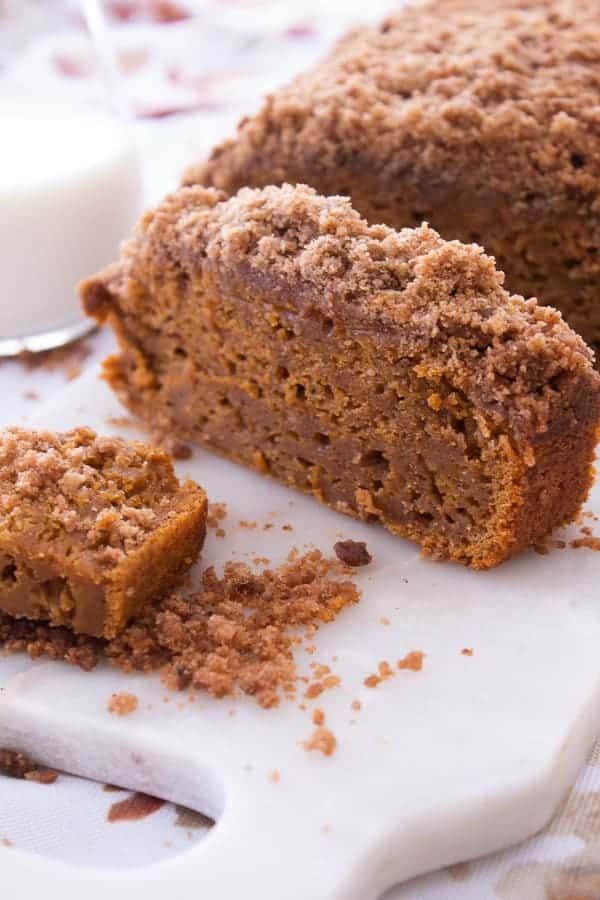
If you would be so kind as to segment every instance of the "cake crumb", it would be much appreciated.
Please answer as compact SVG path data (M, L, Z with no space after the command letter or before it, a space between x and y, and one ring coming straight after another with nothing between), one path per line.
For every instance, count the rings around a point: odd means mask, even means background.
M325 722L325 715L323 710L317 707L312 714L312 721L314 725L319 726L323 726Z
M271 772L269 777L270 777L271 782L275 783L279 783L280 781L280 774L279 770L276 769Z
M569 546L575 549L586 548L595 551L600 551L600 537L586 535L580 538L572 540L569 544Z
M179 440L172 438L168 438L162 440L162 445L167 452L176 460L185 460L190 459L193 455L192 447L188 444Z
M36 401L40 399L39 393L33 390L25 390L23 393L23 398L30 401Z
M293 531L293 527L291 524L287 523L282 526L282 530L288 532L289 532Z
M107 424L112 425L116 427L134 427L134 421L128 417L124 416L112 416L107 419Z
M113 693L110 698L107 706L108 710L111 714L115 714L119 716L126 716L136 711L138 707L138 700L137 696L126 692Z
M255 521L241 520L239 522L239 526L244 529L249 530L253 530L257 528L257 524Z
M372 555L368 552L366 543L352 540L347 540L343 541L339 541L334 544L334 551L339 560L346 565L353 567L360 567L368 565L372 560Z
M208 504L207 522L207 526L213 528L219 528L221 522L225 519L227 512L226 504L221 502L212 502Z
M411 651L403 658L399 660L397 664L398 669L404 669L412 671L420 671L423 667L423 661L426 655L423 651Z
M385 625L390 625L390 619L386 616L382 616L379 620L380 624Z
M166 801L143 793L134 793L123 800L113 803L109 809L107 815L107 820L110 824L123 821L137 821L146 818L154 813L164 806Z
M367 687L372 689L376 687L381 683L382 679L378 675L372 674L364 678L363 684Z
M337 745L337 740L335 736L329 729L322 727L318 727L309 738L302 744L307 751L318 751L327 756L331 756L335 752Z
M6 848L9 848L14 846L12 841L11 840L6 838L2 838L1 840L0 838L0 845Z
M362 706L362 702L358 699L354 699L351 704L351 708L355 711L357 711L361 710Z
M473 656L474 652L473 648L464 648L461 650L461 654L465 656Z
M22 753L16 751L5 749L0 749L0 775L36 782L43 784L53 784L58 779L58 773L53 770L35 763Z
M42 784L53 784L57 781L58 773L52 769L36 768L24 775L25 780Z

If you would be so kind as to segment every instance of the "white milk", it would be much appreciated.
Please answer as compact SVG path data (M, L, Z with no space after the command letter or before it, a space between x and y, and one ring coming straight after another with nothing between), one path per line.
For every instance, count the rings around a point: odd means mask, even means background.
M74 289L79 280L90 275L115 258L120 241L128 235L140 211L142 196L140 169L132 141L125 127L109 116L61 111L25 111L0 106L0 356L25 348L40 349L56 345L86 330L87 324Z

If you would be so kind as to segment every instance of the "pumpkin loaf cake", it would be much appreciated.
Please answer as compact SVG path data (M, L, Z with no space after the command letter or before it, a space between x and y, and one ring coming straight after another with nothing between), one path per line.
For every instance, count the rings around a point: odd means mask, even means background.
M196 561L204 539L207 504L205 492L191 481L179 485L169 458L162 450L137 442L99 436L85 427L61 434L9 428L0 433L0 610L18 618L48 621L53 625L65 625L77 633L114 638L143 606L173 587Z
M118 263L81 286L87 313L114 326L122 351L106 361L106 378L127 405L152 428L193 440L311 494L336 509L370 521L381 521L393 532L419 542L427 553L481 568L491 567L540 539L555 526L573 518L588 491L600 409L599 376L591 366L591 352L555 310L507 293L491 258L478 246L443 241L429 226L398 231L366 223L345 198L320 196L308 186L244 189L228 200L213 188L185 187L144 217Z
M237 136L218 147L207 163L188 170L186 182L217 186L230 194L242 187L284 183L308 183L322 193L351 195L354 207L372 223L383 222L397 229L427 221L446 238L479 243L495 256L498 267L506 273L508 290L559 308L569 322L597 351L600 347L600 3L596 0L434 0L400 10L376 27L358 28L339 44L326 60L268 98L256 116L242 120Z

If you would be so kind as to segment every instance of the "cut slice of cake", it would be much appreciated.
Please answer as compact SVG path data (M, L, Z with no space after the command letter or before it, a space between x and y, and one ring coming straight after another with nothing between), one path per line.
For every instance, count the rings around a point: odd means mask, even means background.
M321 197L306 186L243 190L228 200L212 188L185 187L143 218L119 263L81 285L87 313L115 328L122 352L105 363L106 378L127 405L153 429L195 441L313 495L338 510L384 525L395 533L418 542L431 555L486 569L543 538L552 528L573 518L589 490L600 409L600 378L591 365L592 353L555 310L507 293L493 261L477 246L444 241L428 226L396 232L385 226L368 225L343 197Z
M69 627L78 633L113 638L145 604L156 599L179 582L198 557L205 535L207 500L204 491L190 480L180 486L168 456L162 450L140 443L99 436L85 427L60 434L9 428L0 433L0 610L18 618L38 619Z

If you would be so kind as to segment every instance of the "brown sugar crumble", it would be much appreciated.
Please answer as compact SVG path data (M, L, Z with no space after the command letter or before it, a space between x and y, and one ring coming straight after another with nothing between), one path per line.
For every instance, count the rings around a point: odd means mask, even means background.
M313 709L312 717L312 721L314 725L319 726L323 726L325 722L325 714L323 710L319 708Z
M361 567L367 565L372 561L372 557L368 550L365 542L349 540L336 542L333 549L338 559L346 565L353 567Z
M22 779L43 784L53 784L58 779L58 773L51 769L39 765L33 762L23 754L15 751L4 749L0 749L0 774L17 779Z
M346 572L337 560L326 559L319 551L313 550L274 569L256 573L243 563L227 563L220 579L212 566L203 572L200 590L188 596L174 593L148 608L116 638L108 641L77 636L68 630L0 615L0 645L9 651L26 651L34 658L44 655L76 664L89 672L102 657L127 673L161 671L166 685L174 690L204 689L217 698L231 696L241 692L253 696L262 707L275 707L286 687L295 685L298 679L293 652L302 629L305 639L311 640L320 624L332 621L346 606L359 602L360 592L353 583L340 577ZM319 682L318 692L339 685L339 677L329 674Z
M372 674L366 677L363 682L366 687L375 688L384 681L394 676L395 674L388 661L384 660L378 664L378 674Z
M322 727L317 727L313 733L303 744L306 751L317 751L326 756L332 756L337 747L337 740L334 734L328 728Z
M420 671L423 667L423 661L426 655L423 651L411 651L403 658L398 661L397 666L400 670Z
M138 707L138 697L132 694L125 692L112 694L109 700L107 708L110 713L120 716L126 716L136 711Z

